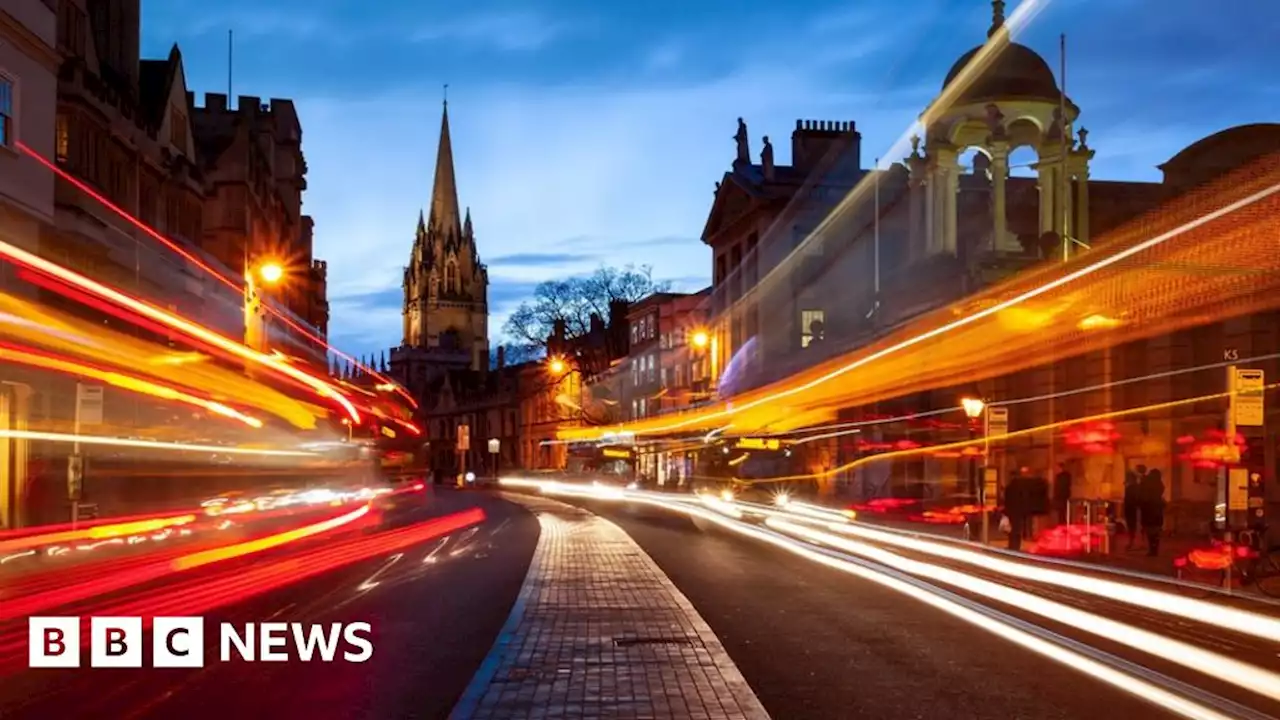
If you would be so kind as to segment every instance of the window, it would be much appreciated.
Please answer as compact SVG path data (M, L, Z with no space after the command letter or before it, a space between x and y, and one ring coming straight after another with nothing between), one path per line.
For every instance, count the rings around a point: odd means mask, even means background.
M64 163L68 160L70 134L69 121L68 117L62 113L58 113L56 117L55 136L55 157L57 162Z
M13 80L0 74L0 147L13 147L16 141L15 134L15 104L16 85Z
M638 333L639 329L638 324L632 324L630 328L630 336L632 346L638 342Z
M823 310L801 310L801 347L806 348L816 341L821 341L824 337L824 325L825 315Z
M453 294L458 292L457 286L458 284L458 272L456 263L450 261L446 266L445 288L447 293Z

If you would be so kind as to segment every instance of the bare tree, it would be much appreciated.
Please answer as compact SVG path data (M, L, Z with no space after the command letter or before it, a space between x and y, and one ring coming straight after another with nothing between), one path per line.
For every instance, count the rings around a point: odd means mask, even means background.
M608 321L610 302L621 300L631 304L655 292L664 292L670 289L669 281L654 281L650 265L638 266L632 264L621 268L601 266L590 275L543 282L536 287L532 298L522 303L509 317L502 330L512 344L522 350L527 358L545 355L547 338L551 335L557 321L563 321L569 338L579 337L589 332L591 315L595 314Z

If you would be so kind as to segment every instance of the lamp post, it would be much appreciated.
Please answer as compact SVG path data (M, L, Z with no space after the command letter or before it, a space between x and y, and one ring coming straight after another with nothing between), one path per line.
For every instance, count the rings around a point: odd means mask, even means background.
M989 531L989 520L985 496L985 482L980 492L978 485L976 455L976 448L972 443L969 447L969 487L970 493L977 498L982 510L982 543L987 544ZM968 419L970 441L976 439L977 425L978 419L982 416L986 406L985 402L978 398L966 397L961 399L961 404Z
M255 350L265 352L269 350L269 340L259 287L259 282L265 287L275 286L283 280L285 271L282 265L274 261L264 261L256 264L246 262L244 292L245 318L245 344Z

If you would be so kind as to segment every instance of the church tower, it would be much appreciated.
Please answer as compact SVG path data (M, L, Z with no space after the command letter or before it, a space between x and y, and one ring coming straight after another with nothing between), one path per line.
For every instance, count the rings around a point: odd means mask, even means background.
M430 207L425 215L420 211L409 262L404 270L403 335L401 346L393 355L393 372L412 389L423 387L435 370L468 368L482 371L488 364L487 270L478 254L469 208L463 216L459 209L446 99L444 106Z

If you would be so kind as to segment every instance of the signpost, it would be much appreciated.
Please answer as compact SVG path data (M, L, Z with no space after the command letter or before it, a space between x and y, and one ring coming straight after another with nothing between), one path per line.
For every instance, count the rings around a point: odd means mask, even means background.
M488 451L492 458L493 469L495 480L499 470L499 456L501 444L499 438L491 438L488 442Z
M76 401L73 430L74 437L71 455L68 459L67 474L67 485L68 499L71 504L71 523L74 530L79 520L80 505L83 495L85 460L81 452L79 438L85 425L99 425L103 423L104 397L104 390L102 386L77 383L76 390Z
M1264 425L1264 390L1265 382L1264 371L1260 369L1249 369L1235 368L1232 400L1234 422L1237 427L1258 427Z
M1262 525L1263 518L1261 498L1265 465L1265 373L1262 369L1242 368L1231 365L1228 369L1227 383L1229 398L1229 406L1225 423L1225 434L1227 470L1219 472L1217 499L1218 510L1215 514L1215 524L1224 532L1235 525ZM1223 356L1229 360L1238 359L1239 353L1229 349ZM1239 438L1244 435L1245 454L1241 458Z
M999 468L992 466L991 437L999 438L1008 434L1009 428L1008 407L987 405L985 413L984 444L984 456L986 465L983 472L983 478L981 504L983 508L982 515L982 544L989 544L990 513L995 508L998 495Z
M461 485L466 474L466 464L467 454L470 449L470 428L468 424L459 424L457 427L457 451L459 455L459 465L460 471L458 479L459 484Z

